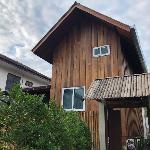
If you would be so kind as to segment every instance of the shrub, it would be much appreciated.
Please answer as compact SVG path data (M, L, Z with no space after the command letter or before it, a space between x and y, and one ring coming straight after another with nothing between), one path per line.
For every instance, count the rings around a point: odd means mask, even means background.
M84 122L80 120L77 113L73 112L67 112L60 108L56 106L53 100L51 100L49 105L42 103L43 96L32 95L23 92L19 85L16 85L9 93L9 97L4 95L0 94L0 99L6 100L7 103L1 102L0 105L1 106L0 113L0 141L1 147L4 142L7 146L9 145L14 145L15 149L22 150L58 150L56 149L65 150L81 150L79 149L86 150L91 149L91 138L90 133L88 128ZM9 103L7 102L9 98Z

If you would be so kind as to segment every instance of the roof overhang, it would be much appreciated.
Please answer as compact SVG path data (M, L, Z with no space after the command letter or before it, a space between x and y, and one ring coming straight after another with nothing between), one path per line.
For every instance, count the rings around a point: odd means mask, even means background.
M147 73L147 67L144 60L140 45L137 33L135 28L131 28L131 32L130 30L131 34L131 38L132 37L133 44L135 47L136 52L134 53L136 53L138 57L136 57L140 59L139 60L140 65L142 68L143 69L142 73Z
M111 77L103 79L98 79L92 82L92 83L87 91L86 98L88 100L96 100L105 104L110 107L149 107L149 102L150 102L149 98L150 94L150 74L148 73L144 73L146 74L136 74L128 76L115 77Z
M8 57L1 54L0 55L0 61L4 62L13 66L24 71L34 75L40 78L50 82L52 80L50 78L44 75L29 67L23 64Z

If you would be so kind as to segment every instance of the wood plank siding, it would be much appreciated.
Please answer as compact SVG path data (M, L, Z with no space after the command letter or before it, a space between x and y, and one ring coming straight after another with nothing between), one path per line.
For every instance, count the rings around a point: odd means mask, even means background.
M91 111L87 112L80 112L79 115L83 121L85 121L89 127L91 133L92 139L92 150L98 150L100 149L99 134L99 113L94 111Z
M114 30L116 29L106 27L104 24L101 24L92 20L90 21L84 19L84 22L80 20L80 21L71 28L68 33L63 36L61 41L57 47L54 51L53 56L53 67L52 78L51 97L54 97L58 105L60 105L62 96L61 92L63 87L67 87L84 86L88 89L92 81L98 78L102 78L110 76L118 76L124 74L124 71L127 66L127 62L123 56L121 49L120 39L120 35ZM111 49L111 55L96 58L92 56L92 48L98 46L105 44L110 45ZM86 101L86 111L98 111L98 106L97 102L93 101Z
M67 87L72 87L85 86L86 90L87 90L94 79L101 78L128 75L134 73L133 69L128 63L128 61L124 54L125 52L122 47L121 35L114 28L107 26L103 23L92 19L84 17L84 19L78 19L78 21L74 23L72 27L69 28L67 33L61 37L61 40L57 46L53 51L53 65L52 69L51 90L51 97L53 97L58 105L61 105L62 93L62 88ZM124 137L134 135L132 136L139 135L143 135L142 118L142 112L141 108L120 108L121 116L121 122L122 136ZM92 48L98 46L104 45L105 44L110 45L110 55L101 57L94 58L92 55ZM86 107L85 112L99 112L99 106L97 101L90 101L86 100ZM110 90L114 91L112 86ZM108 91L103 90L104 93ZM124 144L125 140L122 141ZM94 132L94 128L92 132Z

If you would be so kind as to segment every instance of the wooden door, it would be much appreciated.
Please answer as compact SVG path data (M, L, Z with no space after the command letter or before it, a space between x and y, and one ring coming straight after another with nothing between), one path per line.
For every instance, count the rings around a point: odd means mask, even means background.
M107 142L108 140L108 150L120 150L122 149L121 146L122 148L121 143L121 117L120 110L116 110L108 109L108 110L107 114L108 112L107 128L108 128L107 130L108 134L107 132L108 136L106 137L108 137Z

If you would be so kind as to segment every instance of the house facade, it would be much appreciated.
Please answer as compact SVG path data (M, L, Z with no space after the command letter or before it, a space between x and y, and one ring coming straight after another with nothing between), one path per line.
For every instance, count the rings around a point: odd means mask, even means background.
M7 57L1 54L0 55L0 88L4 91L10 90L14 84L15 83L20 83L21 87L24 88L30 88L40 86L49 85L50 83L50 78L49 78L34 70L22 64Z
M95 137L100 141L100 145L96 146L93 146L93 149L97 149L106 150L104 149L120 150L122 146L126 144L126 139L129 137L144 136L144 117L142 108L107 108L100 105L98 101L88 100L84 100L85 94L93 80L98 79L102 79L108 77L122 76L147 72L136 34L135 29L122 23L88 8L78 3L75 3L50 30L39 42L32 50L35 54L52 64L51 95L59 106L63 106L64 109L68 111L79 111L79 113L88 112L94 112L99 114L100 121L93 128L93 132L98 132L94 130L98 126L103 133L97 137L94 133L91 137ZM91 126L94 126L93 122ZM111 147L107 146L111 144ZM113 91L113 86L111 90ZM105 132L102 131L103 128Z

